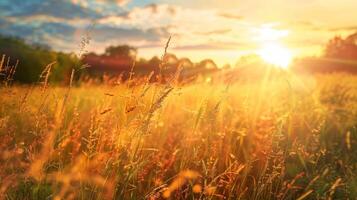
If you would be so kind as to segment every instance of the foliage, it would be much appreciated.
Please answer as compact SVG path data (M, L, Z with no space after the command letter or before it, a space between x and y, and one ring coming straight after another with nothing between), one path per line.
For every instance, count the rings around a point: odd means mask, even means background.
M335 37L329 41L325 48L325 56L327 57L343 59L357 60L357 33L355 33L348 36L344 39L340 36Z
M71 72L71 68L77 68L80 64L78 60L74 55L58 52L52 51L48 48L38 45L31 45L27 44L24 40L16 38L4 37L0 36L0 56L7 55L9 60L9 65L14 65L17 61L19 62L14 78L15 81L25 83L30 83L37 82L41 73L49 63L56 62L56 63L52 72L51 81L56 82L61 82L67 79Z
M105 55L108 56L117 57L121 57L135 59L135 57L137 53L137 49L133 47L126 45L120 45L118 46L110 46L105 49Z

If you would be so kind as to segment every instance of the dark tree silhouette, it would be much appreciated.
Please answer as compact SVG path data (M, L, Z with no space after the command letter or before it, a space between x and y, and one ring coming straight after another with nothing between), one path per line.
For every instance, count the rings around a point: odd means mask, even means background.
M167 53L164 57L164 63L170 65L176 65L178 61L178 59L176 55L169 53Z
M181 58L180 60L179 58L178 64L180 65L185 69L189 69L194 67L194 63L188 58Z
M110 46L105 49L105 55L107 56L116 57L133 58L131 59L135 58L135 57L137 53L137 49L133 47L126 45L121 45L117 46Z
M197 67L201 68L210 69L217 69L217 65L215 63L212 59L205 59L203 60L197 64Z
M325 57L335 58L342 59L349 59L356 60L357 58L357 33L353 33L355 34L350 35L344 39L340 36L337 36L330 40L326 46L325 51Z
M9 59L10 65L14 65L18 59L19 62L14 78L16 82L28 83L37 82L42 71L47 65L53 62L56 62L51 71L50 81L55 82L61 82L66 80L70 75L72 67L79 67L78 60L75 56L70 54L53 51L48 47L39 44L31 45L27 43L23 40L19 38L0 36L0 60L2 55L6 55Z

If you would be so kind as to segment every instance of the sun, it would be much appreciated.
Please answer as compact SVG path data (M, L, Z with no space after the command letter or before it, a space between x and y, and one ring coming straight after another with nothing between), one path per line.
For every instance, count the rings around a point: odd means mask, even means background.
M277 43L271 43L267 44L264 44L260 50L258 51L258 55L266 62L275 66L278 67L285 69L288 68L288 67L292 60L292 55L291 51L287 48Z
M261 47L257 50L257 54L266 62L273 65L284 69L288 68L288 67L292 60L292 54L290 50L284 46L282 44L282 39L288 36L290 32L286 30L282 30L274 29L272 24L262 25L257 31L258 35L257 40Z

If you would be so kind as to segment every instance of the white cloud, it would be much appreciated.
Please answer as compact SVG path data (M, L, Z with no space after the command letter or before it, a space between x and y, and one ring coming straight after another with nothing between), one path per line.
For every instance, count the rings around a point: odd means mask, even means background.
M98 24L117 27L136 28L146 30L159 27L165 27L169 33L173 36L173 45L179 46L198 45L208 45L214 43L216 46L221 44L221 48L232 48L233 45L227 45L230 43L235 44L237 43L242 44L251 41L249 36L251 33L252 25L240 19L232 19L233 16L237 18L237 15L223 15L222 13L214 9L192 9L179 6L174 6L166 4L154 4L143 7L136 7L124 14L120 15L115 15L104 17L98 20ZM238 45L236 48L240 48Z
M81 5L83 7L87 7L92 3L99 3L103 4L110 3L114 3L119 6L121 6L121 7L126 5L132 0L72 0L70 1L74 4Z
M109 2L113 2L120 6L125 6L128 2L129 4L130 0L98 0L98 1L106 3Z

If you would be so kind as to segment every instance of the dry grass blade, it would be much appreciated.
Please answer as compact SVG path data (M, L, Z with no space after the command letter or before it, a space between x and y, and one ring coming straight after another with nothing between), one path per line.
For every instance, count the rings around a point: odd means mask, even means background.
M338 187L342 185L341 183L342 179L340 178L338 178L332 185L330 189L329 188L329 192L328 199L333 199L334 194L337 188Z
M167 54L167 51L171 40L171 36L170 36L166 43L164 50L164 52L161 58L161 61L159 65L159 71L160 69L159 76L159 82L164 81L162 80L163 78L162 72L164 67L166 63L164 61Z
M164 58L167 54L167 51L171 40L171 36L170 35L165 45L164 52L163 57L162 55L162 60L164 60Z
M5 54L3 54L0 62L0 73L1 73L3 69L2 70L3 66L5 59Z
M112 97L116 95L109 93L104 93L104 95Z
M4 66L6 58L6 55L2 55L2 57L0 63L0 79L1 83L5 85L6 86L10 86L11 84L14 80L15 73L19 63L19 60L16 60L16 62L14 65L10 65L10 57L7 57L7 61L5 66Z
M173 89L172 87L168 87L164 88L160 95L156 100L151 106L147 114L146 119L143 124L142 129L141 127L142 133L146 133L148 129L148 127L153 116L156 111L157 110L161 107L164 100L169 94Z
M169 198L171 195L171 193L183 186L187 181L195 179L199 177L200 175L200 174L194 171L190 170L186 170L186 171L181 172L172 182L168 187L162 194L163 198Z
M347 148L350 150L351 148L351 133L349 130L346 134L346 140L345 138Z
M136 60L134 58L134 60L131 67L129 74L129 78L128 83L130 83L131 82L134 75L134 69L136 64Z
M298 198L296 199L298 200L302 200L308 197L313 191L314 190L310 190L306 192Z
M43 90L44 90L48 87L48 83L52 68L57 62L55 61L50 63L44 68L44 69L41 74L39 78L39 83L40 81L43 85Z
M102 115L103 115L113 110L111 109L113 108L110 108L106 109L99 113Z

